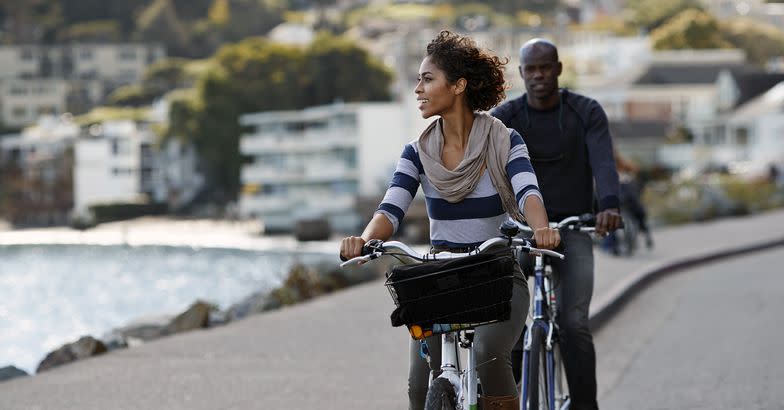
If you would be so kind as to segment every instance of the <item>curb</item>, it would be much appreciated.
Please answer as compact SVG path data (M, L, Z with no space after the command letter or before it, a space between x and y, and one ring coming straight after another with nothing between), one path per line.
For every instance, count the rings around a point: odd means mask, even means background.
M609 322L623 307L634 296L652 284L668 275L703 264L710 263L733 257L755 252L761 251L780 246L784 246L784 237L781 238L735 248L713 251L700 255L682 258L663 263L653 267L634 272L628 279L617 284L596 303L596 308L591 310L589 317L589 326L592 332L596 332Z

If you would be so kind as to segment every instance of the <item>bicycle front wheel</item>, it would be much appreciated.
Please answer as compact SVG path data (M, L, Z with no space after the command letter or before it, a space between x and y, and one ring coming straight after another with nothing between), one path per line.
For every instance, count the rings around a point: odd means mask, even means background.
M428 390L425 405L425 410L452 410L457 409L457 395L453 384L448 379L441 377L434 379Z
M553 409L558 410L567 410L570 406L570 399L569 392L560 344L554 341L551 358L553 362L552 381L552 391L553 395L552 400L554 404Z

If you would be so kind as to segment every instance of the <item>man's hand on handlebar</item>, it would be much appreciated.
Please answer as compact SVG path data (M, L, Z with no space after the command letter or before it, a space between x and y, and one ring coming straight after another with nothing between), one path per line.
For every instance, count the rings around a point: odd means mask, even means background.
M536 242L536 247L543 249L553 249L560 244L560 234L558 229L551 228L547 227L539 228L534 230L534 238Z
M596 214L596 221L595 228L597 234L603 236L610 232L622 228L622 219L618 208L610 208Z
M366 242L362 237L356 236L350 236L343 239L341 243L340 252L340 256L347 260L362 255L362 249Z

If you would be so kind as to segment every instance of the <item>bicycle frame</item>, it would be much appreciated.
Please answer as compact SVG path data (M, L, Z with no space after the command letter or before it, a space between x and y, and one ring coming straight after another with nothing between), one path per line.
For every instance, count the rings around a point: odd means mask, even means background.
M466 346L459 339L460 332L465 331L458 331L441 334L441 373L440 378L446 378L455 387L456 391L459 409L472 410L477 410L478 384L472 334L465 337L470 345ZM461 372L460 368L460 361L458 355L458 345L467 349L467 368ZM430 382L434 380L432 370L431 372Z
M534 299L533 314L533 321L531 325L526 331L524 345L521 405L521 410L527 410L529 367L533 328L541 327L546 335L545 342L548 386L555 386L555 360L553 348L553 334L556 328L555 320L557 312L556 299L551 286L549 272L546 271L549 265L545 265L543 256L538 254L535 258L534 273L534 286L533 295ZM550 410L555 410L555 389L551 387L547 391ZM568 400L563 407L568 409Z
M478 384L473 343L473 332L468 333L463 330L455 330L441 334L441 375L437 378L445 378L454 386L458 408L466 410L477 410L477 404ZM367 243L363 249L363 255L344 262L341 267L353 264L367 262L378 258L391 250L410 257L421 262L435 260L458 258L476 254L494 246L503 245L522 251L548 255L554 257L563 258L562 254L549 250L534 248L528 240L513 237L517 231L515 233L505 236L488 239L474 251L463 253L420 254L404 244L396 241L387 242ZM468 368L461 372L457 351L458 343L463 347L468 349ZM466 341L460 340L460 334L466 335ZM435 379L431 370L431 386Z

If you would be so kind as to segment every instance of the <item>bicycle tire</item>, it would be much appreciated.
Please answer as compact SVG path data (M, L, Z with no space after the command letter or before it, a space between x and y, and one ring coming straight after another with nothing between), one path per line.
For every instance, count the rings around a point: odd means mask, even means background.
M425 405L425 410L455 410L457 407L457 395L453 384L448 379L441 377L434 379L428 390Z
M560 410L569 409L570 405L570 400L568 384L566 377L565 369L560 344L556 339L553 343L554 378L554 382L553 386L555 399L554 402L554 408Z
M528 367L528 386L527 390L528 394L526 406L526 410L549 410L548 401L548 389L546 363L546 356L544 328L534 324L532 331L532 336Z

